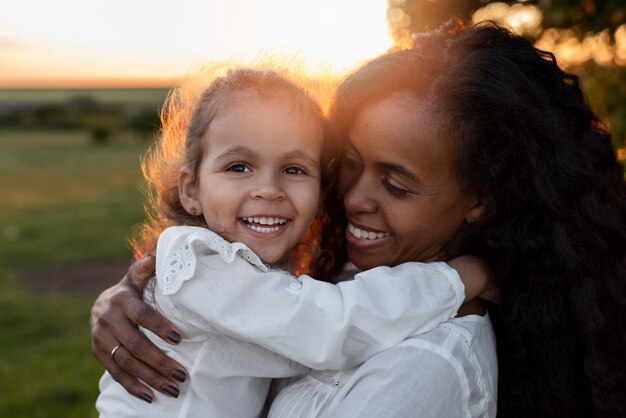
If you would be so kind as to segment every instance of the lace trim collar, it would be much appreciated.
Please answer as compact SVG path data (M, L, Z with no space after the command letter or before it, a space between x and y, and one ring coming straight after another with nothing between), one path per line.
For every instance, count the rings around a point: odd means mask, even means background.
M208 229L201 231L195 231L189 234L175 247L169 252L164 265L164 272L162 281L163 295L170 295L175 293L179 290L183 283L193 277L195 272L197 259L193 247L194 244L199 243L206 245L209 249L220 255L224 262L229 264L233 262L236 257L239 256L262 271L265 272L269 271L269 267L262 262L259 257L244 244L239 242L231 243Z

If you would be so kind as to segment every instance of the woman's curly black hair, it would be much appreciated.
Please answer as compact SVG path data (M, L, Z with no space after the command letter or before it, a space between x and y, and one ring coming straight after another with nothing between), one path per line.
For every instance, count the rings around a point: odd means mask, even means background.
M448 258L461 254L476 254L488 262L493 271L501 302L491 309L496 334L499 363L498 416L508 417L626 417L626 328L621 324L626 316L626 189L623 167L617 160L608 131L590 109L576 77L562 72L552 54L535 49L531 43L490 22L468 27L457 21L431 33L416 37L414 48L388 53L366 64L346 79L339 88L331 119L336 138L345 138L353 119L365 105L405 89L432 105L448 123L441 128L454 146L457 177L463 190L481 197L486 204L482 217L475 222L461 225L445 248ZM329 242L345 245L332 231L341 230L340 224L327 232L322 245L328 248ZM338 261L345 260L343 248L337 249Z

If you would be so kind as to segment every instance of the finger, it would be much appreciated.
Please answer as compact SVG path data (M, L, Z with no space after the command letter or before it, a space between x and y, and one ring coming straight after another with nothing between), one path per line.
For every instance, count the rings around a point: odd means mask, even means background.
M139 379L149 386L168 396L176 398L179 396L179 388L177 383L171 379L166 378L142 362L131 354L124 346L119 346L111 360L118 366L122 373L120 377L123 379L126 376L130 377L128 384L131 386L132 390L139 390L139 397L143 392L142 388L138 387L132 380Z
M127 303L123 307L126 315L130 321L140 326L149 330L157 335L162 339L172 344L176 344L180 343L182 336L179 330L173 323L152 307L138 298L127 299Z
M94 321L93 314L95 307L92 311L92 332L91 345L92 353L97 360L103 365L115 381L119 382L127 392L149 403L153 400L154 394L150 388L143 384L136 378L127 374L117 366L112 357L119 351L119 347L113 354L112 348L118 345L117 339L104 328L99 325L98 321Z
M173 344L178 344L181 339L181 334L174 324L142 301L137 295L129 294L125 292L118 292L112 299L112 303L118 303L125 311L128 317L135 323L151 331L160 337L160 338ZM129 269L127 275L120 284L125 285L129 283L136 289L136 285L141 284L143 289L145 285L144 281L150 279L154 273L155 256L148 252L144 258L132 264Z
M105 368L111 376L113 380L121 384L128 393L146 402L152 403L155 395L151 389L136 378L129 375L122 370L114 361L111 357L110 353L106 353L96 347L92 343L92 352L96 358ZM117 354L118 349L115 354Z
M152 397L152 392L145 385L149 386L169 396L178 397L178 386L172 379L173 377L182 382L186 376L185 372L174 369L177 373L169 372L155 369L147 365L140 359L133 355L127 348L123 346L123 342L106 330L106 326L101 328L98 324L93 330L92 337L92 351L94 355L106 368L116 381L120 382L128 392L145 400L145 395ZM139 332L135 326L126 320L118 321L119 334L138 334L145 339L143 334ZM110 348L120 345L111 356ZM145 382L144 386L138 379Z
M181 382L187 378L187 371L181 364L168 357L158 347L136 328L135 323L153 332L166 341L175 342L180 342L181 336L175 326L151 307L142 301L135 295L121 295L119 297L125 299L124 305L115 299L119 296L113 298L112 302L122 307L125 317L120 318L103 314L100 318L104 326L112 330L116 339L137 359L163 376L175 379ZM146 382L149 376L145 375L137 376ZM130 370L124 369L128 374ZM160 388L150 385L158 390Z

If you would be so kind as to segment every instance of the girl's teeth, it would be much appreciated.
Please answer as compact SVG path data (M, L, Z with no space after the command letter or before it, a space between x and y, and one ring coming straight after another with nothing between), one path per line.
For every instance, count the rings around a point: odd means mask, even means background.
M264 233L272 233L278 231L280 228L280 226L274 227L267 227L269 228L264 227L260 227L253 225L249 225L250 229L251 229L257 232Z
M361 229L354 226L353 224L349 223L347 228L350 233L354 236L359 239L368 240L372 240L384 238L390 235L390 233L367 231Z
M244 217L243 220L250 223L254 223L264 225L281 225L283 224L288 220L284 218L264 217Z

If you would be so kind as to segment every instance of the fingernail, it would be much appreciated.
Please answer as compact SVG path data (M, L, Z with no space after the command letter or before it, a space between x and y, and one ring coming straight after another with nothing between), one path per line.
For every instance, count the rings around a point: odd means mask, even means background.
M176 398L179 396L179 390L173 386L169 385L165 385L164 390L166 392L173 397Z
M172 377L180 382L184 382L186 378L186 373L185 373L182 371L178 370L174 370L172 373Z
M180 342L181 338L181 335L176 332L172 331L171 331L166 334L169 340L176 344Z
M140 398L148 403L152 403L153 399L150 395L143 393L142 392L139 396Z

